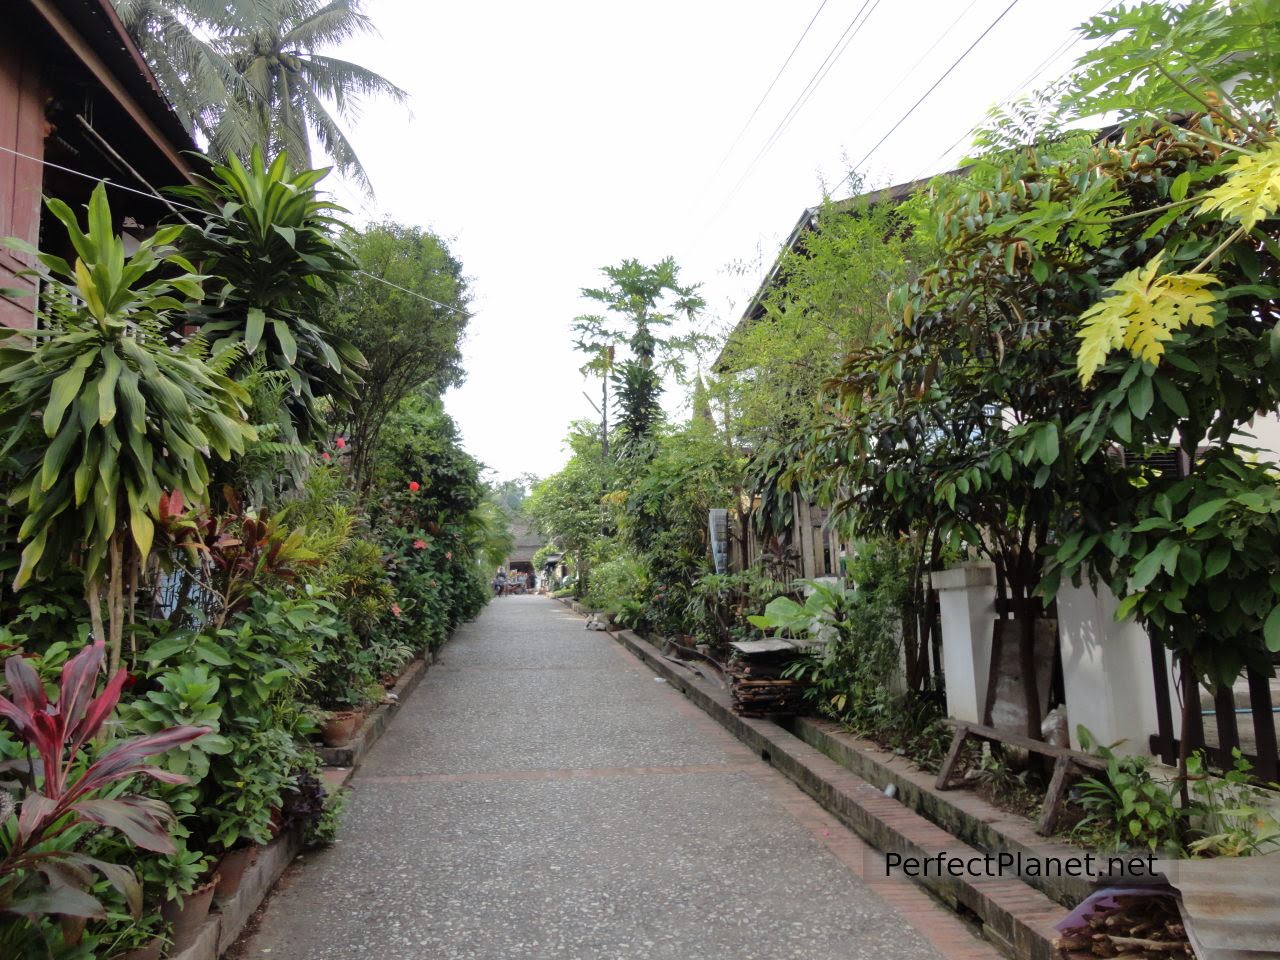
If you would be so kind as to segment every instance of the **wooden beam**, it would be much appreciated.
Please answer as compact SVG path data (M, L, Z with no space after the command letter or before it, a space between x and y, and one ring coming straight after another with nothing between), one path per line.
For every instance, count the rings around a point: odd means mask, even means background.
M105 89L176 169L191 182L195 180L191 167L123 85L76 29L49 0L28 0L31 6L39 13Z

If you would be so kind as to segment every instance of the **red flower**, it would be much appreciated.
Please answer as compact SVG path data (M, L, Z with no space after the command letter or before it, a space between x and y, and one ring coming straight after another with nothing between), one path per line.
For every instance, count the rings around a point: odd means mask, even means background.
M347 442L344 437L338 437L335 442L338 449L341 450L345 449Z
M413 492L417 492L420 488L420 484L416 481L410 481L408 485L408 489Z
M399 617L401 616L401 608L398 603L393 603L390 608L394 616Z
M413 543L413 548L420 550L427 548L427 542L422 539L416 539Z
M329 452L323 452L321 455L321 459L328 462L331 458Z

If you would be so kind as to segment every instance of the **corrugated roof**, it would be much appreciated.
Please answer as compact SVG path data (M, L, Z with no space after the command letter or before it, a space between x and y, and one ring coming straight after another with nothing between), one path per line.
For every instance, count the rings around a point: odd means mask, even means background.
M1161 861L1159 868L1181 895L1184 923L1199 960L1262 960L1280 957L1280 852L1263 856L1206 860Z

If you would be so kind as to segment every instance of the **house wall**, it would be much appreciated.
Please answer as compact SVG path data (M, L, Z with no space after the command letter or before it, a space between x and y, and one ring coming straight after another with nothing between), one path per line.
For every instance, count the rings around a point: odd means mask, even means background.
M9 149L37 158L43 158L45 96L35 58L11 35L0 37L0 149L0 178L0 238L13 236L35 246L38 240L42 177L42 168L38 162L15 156ZM18 272L33 265L33 258L29 254L0 247L0 287L30 291L29 296L0 295L0 324L13 327L31 327L34 320L34 282L29 278L17 276Z

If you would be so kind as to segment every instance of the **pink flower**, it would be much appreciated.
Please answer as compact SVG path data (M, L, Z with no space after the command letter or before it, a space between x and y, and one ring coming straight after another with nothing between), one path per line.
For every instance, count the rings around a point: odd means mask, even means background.
M321 454L321 459L328 462L331 458L329 453L325 452Z
M393 603L390 608L394 616L400 617L402 612L401 608L398 603Z
M420 484L416 481L410 481L408 485L408 489L413 492L417 492L420 488Z
M421 550L427 548L427 542L422 539L416 539L412 544L415 549Z
M345 449L347 442L344 437L338 437L335 442L338 449L341 450Z
M447 551L445 557L446 555L446 559L451 560L453 556L452 551Z

